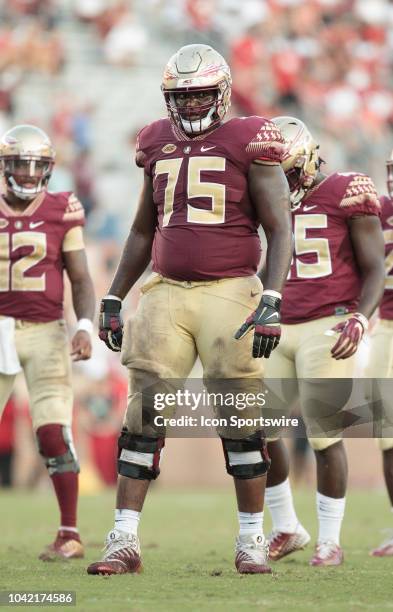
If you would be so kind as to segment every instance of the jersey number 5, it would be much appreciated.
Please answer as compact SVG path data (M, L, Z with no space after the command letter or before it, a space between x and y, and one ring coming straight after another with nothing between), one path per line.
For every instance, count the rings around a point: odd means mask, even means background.
M332 274L332 265L328 239L317 237L307 237L307 230L312 229L323 229L327 228L327 214L313 214L311 215L296 215L294 222L294 233L295 245L294 252L296 264L296 274L298 278L303 278L307 279L324 277ZM299 260L297 256L304 255L311 253L316 255L316 261L312 263L305 263Z
M200 180L201 171L215 171L224 172L226 165L226 159L221 157L205 156L190 157L188 164L187 187L187 198L210 198L211 202L211 209L209 210L194 207L187 202L187 221L191 223L210 224L217 224L225 222L225 185L217 183L204 182ZM156 163L155 175L166 174L168 175L164 198L164 206L163 227L168 225L173 212L175 190L179 177L181 167L184 160L183 158L174 158L176 159L160 160Z
M25 276L26 272L45 258L47 250L46 234L39 232L19 232L12 235L12 247L10 244L10 235L7 233L0 233L0 291L45 291L45 273L35 277ZM34 247L31 253L22 257L11 264L10 257L10 253L21 247Z

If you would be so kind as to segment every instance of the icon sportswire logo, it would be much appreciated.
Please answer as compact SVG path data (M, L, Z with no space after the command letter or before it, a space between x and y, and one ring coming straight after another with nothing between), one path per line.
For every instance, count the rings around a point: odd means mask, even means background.
M31 228L29 229L34 229L42 225L43 223L44 225L44 221L40 221L36 222L30 222L29 227Z
M212 146L206 147L205 146L201 146L201 152L205 152L210 150L216 148L216 145Z

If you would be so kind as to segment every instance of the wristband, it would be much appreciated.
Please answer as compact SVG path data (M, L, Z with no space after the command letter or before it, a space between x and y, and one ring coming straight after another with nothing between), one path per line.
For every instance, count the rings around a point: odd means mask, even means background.
M121 302L122 302L122 299L119 297L112 294L107 294L109 295L104 296L103 300L108 299L117 300Z
M361 313L357 312L352 315L352 316L356 318L361 324L363 327L364 331L366 331L368 330L369 322L366 316Z
M266 289L268 290L263 290L262 296L267 295L269 295L273 297L281 300L282 299L282 295L280 292L273 290L272 290Z
M93 322L87 318L82 318L77 321L76 331L84 331L88 333L91 336L93 332Z

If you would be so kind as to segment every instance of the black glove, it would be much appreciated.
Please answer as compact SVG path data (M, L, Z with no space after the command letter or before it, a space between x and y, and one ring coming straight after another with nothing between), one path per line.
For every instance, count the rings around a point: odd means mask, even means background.
M122 301L106 297L102 299L100 307L99 326L99 338L104 341L108 348L118 353L121 350L123 334L123 323L120 311L121 311Z
M238 330L235 335L235 339L240 339L254 327L254 336L252 354L254 358L258 358L262 357L269 358L271 353L278 345L281 337L280 319L280 311L281 299L267 294L263 296L257 309L250 315L242 326Z

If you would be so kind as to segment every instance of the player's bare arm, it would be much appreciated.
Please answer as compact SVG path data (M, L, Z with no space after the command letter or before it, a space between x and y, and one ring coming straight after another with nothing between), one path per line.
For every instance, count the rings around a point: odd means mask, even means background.
M266 234L268 246L266 260L264 267L264 292L259 306L236 333L235 337L238 339L254 327L253 356L268 358L273 350L278 346L280 338L280 316L281 292L290 266L292 255L292 235L290 209L290 197L288 183L280 165L265 165L254 163L250 167L248 178L249 192L257 214L258 219Z
M93 284L89 273L85 249L63 252L64 265L71 283L73 306L78 321L92 321L94 317L95 307L95 297ZM71 343L72 348L71 355L74 361L85 360L90 359L92 350L91 337L89 331L83 329L79 329L72 338Z
M136 215L122 253L121 259L111 286L109 290L109 294L124 299L132 287L146 269L151 259L151 250L157 221L156 218L156 208L153 201L153 190L151 177L146 174L144 176L144 183Z
M345 334L341 334L336 344L332 349L332 356L336 359L346 359L354 354L362 337L368 326L368 320L377 307L383 295L385 278L384 259L384 240L380 221L378 217L373 215L353 217L349 222L351 240L361 276L362 282L360 297L357 313L346 322ZM345 329L336 329L341 332Z
M124 248L119 265L107 296L102 300L100 309L99 336L112 351L120 351L122 340L122 331L123 325L120 312L121 308L121 302L145 270L150 262L152 245L157 222L156 209L153 200L153 187L151 177L145 173L143 186L136 215Z
M287 276L291 261L293 248L290 209L290 197L288 183L284 173L280 165L263 165L254 162L250 167L249 174L249 192L261 225L265 232L268 245L264 276L264 289L281 292Z

